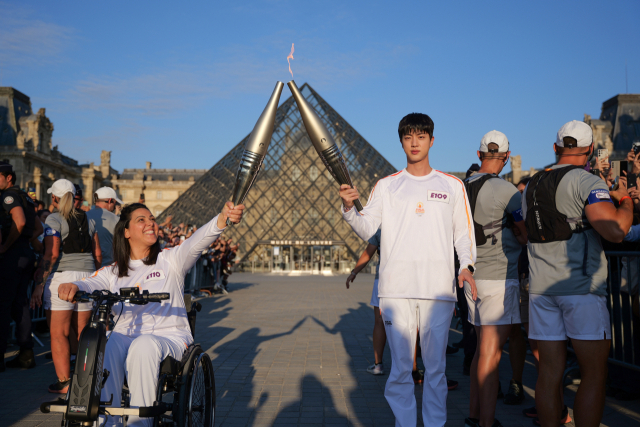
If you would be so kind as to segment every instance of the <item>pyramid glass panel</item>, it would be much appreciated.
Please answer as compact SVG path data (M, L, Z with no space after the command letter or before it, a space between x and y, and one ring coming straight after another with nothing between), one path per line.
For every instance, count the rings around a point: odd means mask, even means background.
M224 236L240 243L239 262L268 262L272 271L292 271L298 269L318 271L350 269L366 245L341 218L338 186L320 160L308 136L293 98L289 97L277 110L273 136L261 170L245 201L246 209L242 224L226 228ZM342 153L354 183L358 188L364 205L371 190L379 179L394 173L396 169L359 134L307 83L300 88L302 93L332 134ZM231 197L238 165L248 136L239 143L162 213L160 221L171 214L175 223L182 222L201 226L212 218Z

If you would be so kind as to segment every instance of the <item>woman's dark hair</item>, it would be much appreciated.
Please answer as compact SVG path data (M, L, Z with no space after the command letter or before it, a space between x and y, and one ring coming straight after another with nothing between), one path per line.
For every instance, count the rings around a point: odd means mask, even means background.
M149 210L143 203L134 203L126 206L122 209L119 221L116 225L113 238L113 252L115 263L113 267L114 274L117 271L119 277L128 277L129 264L131 252L129 242L125 235L125 229L128 229L133 212L138 209L144 209ZM149 249L149 255L142 261L146 265L152 265L156 264L158 255L161 251L159 240L157 240Z
M422 133L427 133L431 137L433 137L434 123L428 115L420 113L411 113L402 118L399 124L398 132L401 143L404 136L413 133L411 132Z

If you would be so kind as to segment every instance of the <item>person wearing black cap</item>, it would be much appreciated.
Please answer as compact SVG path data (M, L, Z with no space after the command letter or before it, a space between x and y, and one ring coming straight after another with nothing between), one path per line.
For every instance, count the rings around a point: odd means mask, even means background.
M31 322L27 295L35 258L29 243L31 238L42 233L42 226L35 214L35 207L32 199L15 185L16 176L11 165L0 161L0 278L0 291L3 295L0 299L0 372L5 370L4 355L11 330L10 325L12 318L16 324L15 334L17 343L20 347L20 352L16 358L7 362L5 367L16 368L35 368L35 360L33 352L33 343L31 335Z

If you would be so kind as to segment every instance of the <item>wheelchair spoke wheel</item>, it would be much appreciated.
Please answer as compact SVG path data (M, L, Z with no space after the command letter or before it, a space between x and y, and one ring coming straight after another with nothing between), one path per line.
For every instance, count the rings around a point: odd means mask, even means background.
M187 410L187 423L188 427L211 427L214 425L215 411L214 405L215 401L215 388L212 364L208 355L204 352L199 354L194 365L190 379L189 394Z

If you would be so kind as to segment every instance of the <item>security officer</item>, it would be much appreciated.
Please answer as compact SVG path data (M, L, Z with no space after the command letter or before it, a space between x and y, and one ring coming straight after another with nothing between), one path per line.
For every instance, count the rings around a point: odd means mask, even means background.
M604 410L607 373L607 362L611 341L611 328L607 304L607 262L600 237L612 242L621 242L630 229L633 217L633 204L623 179L618 188L609 189L604 180L583 170L594 150L591 126L575 120L565 124L558 132L554 148L559 160L557 164L534 175L524 191L522 205L527 230L530 279L529 320L529 338L537 341L539 356L539 373L535 393L537 413L541 426L557 426L567 418L567 409L562 407L561 389L567 349L566 339L570 338L579 364L582 381L575 400L573 414L577 425L599 425Z
M11 330L10 325L12 318L16 324L15 334L17 343L20 347L20 352L17 357L5 364L9 368L35 368L35 362L31 332L31 321L27 296L32 273L35 256L29 242L32 237L42 232L42 226L35 214L35 206L31 198L15 184L16 176L11 165L0 161L0 225L1 229L0 262L0 372L5 370L4 355Z

